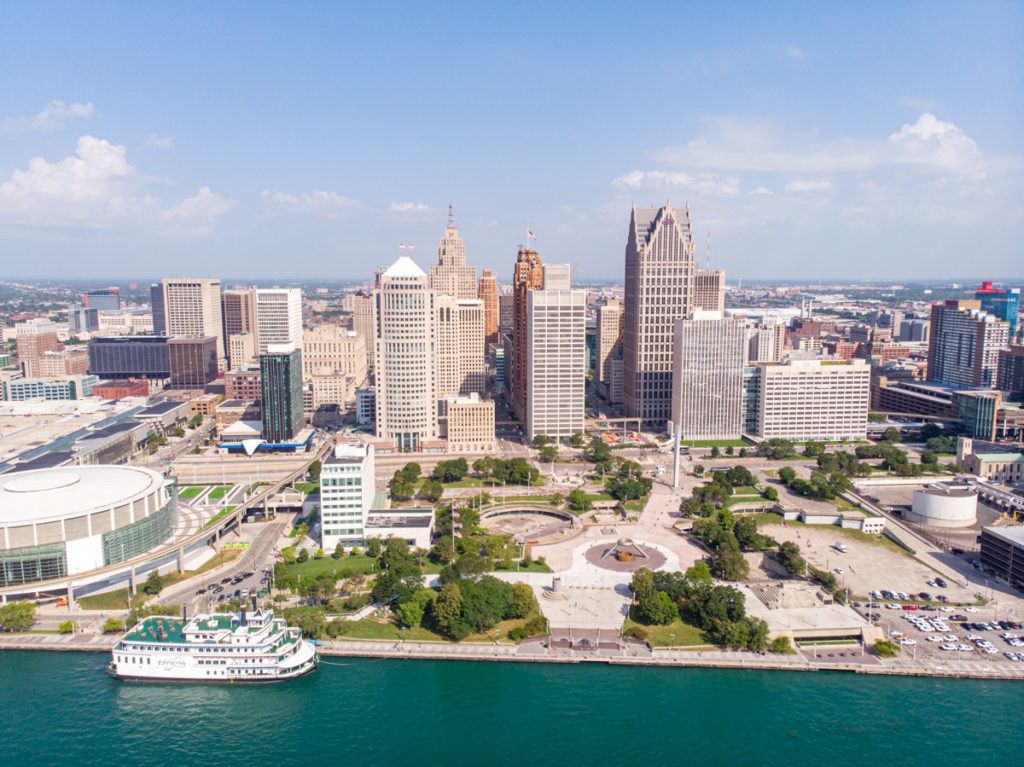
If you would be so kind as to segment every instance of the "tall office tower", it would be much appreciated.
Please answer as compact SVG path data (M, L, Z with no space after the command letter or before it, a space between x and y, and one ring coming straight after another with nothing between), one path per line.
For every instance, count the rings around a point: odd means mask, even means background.
M780 438L794 440L860 440L865 438L870 397L870 368L862 358L843 363L817 360L794 360L784 363L756 363L752 369L753 378L747 383L757 393L748 399L747 406L756 411L751 419L756 423L756 436L765 439Z
M566 265L548 265L543 268L542 286L527 292L526 374L526 431L530 439L542 434L555 438L568 437L584 430L584 410L586 367L585 322L586 318L586 291L571 289L570 267Z
M162 293L165 327L164 331L168 336L189 337L199 337L214 336L217 340L217 354L219 359L225 358L225 351L222 322L221 295L221 281L215 278L164 278L162 282ZM154 327L156 330L155 311L154 307Z
M231 354L232 338L237 335L250 334L255 344L256 338L255 297L252 289L223 290L221 295L222 315L222 328L228 352L229 367L236 367L241 364L251 361L251 359L234 358Z
M36 318L16 325L16 353L24 378L38 378L41 374L41 359L44 353L50 351L59 351L63 348L57 336L57 325L47 318Z
M435 337L436 341L435 384L436 397L440 400L453 395L476 393L484 393L486 389L486 362L484 350L484 309L482 301L458 299L444 295L435 295Z
M321 532L321 549L332 552L339 543L346 548L363 544L365 539L364 528L375 494L374 447L368 444L337 444L323 463L320 480Z
M498 296L496 279L489 268L484 268L479 282L478 297L483 302L485 343L490 345L498 342L499 315Z
M778 322L762 323L748 329L748 350L747 354L749 362L777 362L781 361L785 345L785 324Z
M68 311L69 333L76 334L92 333L99 329L99 310L79 305L68 305Z
M285 345L290 344L301 350L303 344L302 291L298 288L254 289L254 307L256 326L256 339L260 353L264 353L270 345Z
M155 283L150 285L150 295L151 311L153 319L153 333L162 336L167 334L166 312L164 300L163 283Z
M261 397L262 403L262 438L270 443L286 443L292 440L304 426L302 367L302 351L291 344L269 345L266 352L260 354Z
M87 308L105 311L121 311L122 305L120 291L119 287L110 287L98 289L90 290L83 294L82 303Z
M431 267L429 281L430 288L435 294L452 296L463 299L475 299L477 295L476 267L467 265L465 244L454 224L454 219L451 206L449 206L448 222L443 236L439 243L437 251L437 264Z
M721 310L724 300L724 272L699 270L696 266L692 224L688 207L678 214L668 202L662 209L633 207L625 254L625 294L623 328L623 402L626 415L657 424L664 423L671 416L672 352L674 323L699 308Z
M504 292L499 295L499 325L498 329L500 335L511 335L514 323L514 293L510 292Z
M303 332L303 375L307 380L315 376L327 376L337 374L349 376L355 379L354 385L358 387L365 385L367 376L366 338L358 333L336 325L324 324Z
M228 349L229 369L236 369L256 362L258 354L255 332L250 332L232 334L228 336Z
M543 283L543 264L537 251L522 247L518 250L513 279L513 320L511 346L511 356L505 360L509 371L509 386L516 417L523 421L526 417L527 367L527 343L528 329L527 320L528 308L527 303L529 291L540 288Z
M976 290L975 298L980 301L980 308L985 311L1009 323L1009 331L1011 338L1016 334L1020 304L1020 288L1006 289L994 288L991 281L983 281L981 286Z
M610 298L596 308L596 355L595 378L602 386L604 395L608 402L614 404L621 403L622 393L622 331L623 309L622 303L618 299Z
M376 333L374 315L374 299L372 293L360 291L352 296L352 304L353 308L352 323L353 330L365 339L368 369L372 371L374 367L375 353L375 339Z
M736 318L724 320L721 313L696 309L688 319L677 320L674 328L672 421L684 439L737 439L743 431L743 376L747 342L745 320Z
M205 384L217 378L218 362L216 354L216 338L209 336L201 338L172 338L167 341L171 387L189 389L202 389Z
M1000 350L1009 347L1009 323L981 310L979 300L954 300L932 304L930 327L931 335L928 352L928 381L954 387L991 387L995 385Z
M437 439L438 433L435 379L434 293L429 289L428 277L409 257L402 257L377 277L377 286L374 293L377 328L376 343L376 430L379 438L393 441L399 451L412 452L420 450L424 442Z
M997 379L996 387L1016 398L1024 396L1024 345L1013 345L999 352Z
M698 269L695 273L694 309L724 313L725 285L725 275L723 270L702 270Z

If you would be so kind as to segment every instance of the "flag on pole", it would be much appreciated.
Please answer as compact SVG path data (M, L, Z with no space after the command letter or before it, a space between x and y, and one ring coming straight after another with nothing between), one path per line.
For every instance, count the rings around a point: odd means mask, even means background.
M410 243L404 243L404 242L399 245L400 249L407 250L414 250L416 246Z
M528 239L532 240L536 240L537 239L537 235L536 234L532 229L528 229Z

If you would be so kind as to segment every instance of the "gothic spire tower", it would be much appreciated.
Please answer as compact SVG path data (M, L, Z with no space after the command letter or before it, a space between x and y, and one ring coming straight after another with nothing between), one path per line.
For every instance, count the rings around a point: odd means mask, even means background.
M462 299L476 299L478 290L475 267L467 265L465 244L454 222L453 208L449 204L447 224L437 249L437 263L430 268L430 287L436 293Z

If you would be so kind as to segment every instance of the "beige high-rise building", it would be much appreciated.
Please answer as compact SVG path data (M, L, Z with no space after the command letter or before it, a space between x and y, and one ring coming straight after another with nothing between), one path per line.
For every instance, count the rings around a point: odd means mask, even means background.
M526 373L526 432L531 440L541 434L556 438L569 437L584 430L584 408L587 347L585 341L586 291L571 289L570 267L566 265L548 265L543 268L543 286L527 292Z
M454 224L454 219L451 206L449 206L448 222L437 249L437 264L430 267L429 288L439 295L447 295L463 299L476 299L478 288L475 267L467 265L467 260L465 244Z
M515 296L508 287L509 292L502 292L499 296L499 335L511 335L513 329L514 319L514 304Z
M42 369L42 357L47 352L59 352L63 348L58 338L57 330L58 326L47 318L35 318L15 326L16 353L24 378L37 378L43 376Z
M495 408L493 400L485 400L474 394L447 398L446 403L448 436L447 451L451 453L491 453L496 451L495 424Z
M378 276L374 296L377 327L376 344L376 428L378 438L393 441L398 451L409 452L421 450L425 442L438 439L437 401L435 378L434 293L430 290L428 276L409 257L402 257Z
M163 278L162 283L162 292L164 331L167 335L194 338L212 336L216 337L217 353L218 358L226 358L222 318L221 281L216 278Z
M724 313L725 301L725 275L723 270L703 270L697 269L695 276L695 308L700 310Z
M748 329L748 362L777 362L781 361L785 347L785 325L779 322L760 324Z
M519 248L513 279L513 323L511 345L511 355L506 358L509 386L516 416L521 420L526 419L527 383L528 294L530 290L540 288L543 283L543 265L537 251L526 248Z
M357 386L354 376L339 372L337 373L309 376L307 380L311 387L312 395L312 410L314 411L322 405L337 404L343 408L354 407Z
M689 208L677 212L668 202L663 208L632 208L625 258L625 292L623 326L623 402L626 415L639 418L648 423L663 424L671 417L673 328L676 321L688 317L693 310L702 306L721 307L725 273L698 271L695 261L695 249Z
M87 374L89 365L88 346L83 346L66 347L59 351L46 351L39 358L40 377L61 377Z
M756 435L764 439L781 438L793 440L861 440L865 438L870 397L870 368L862 358L846 362L813 360L791 360L785 363L756 363L753 367L755 379L749 384L755 393L747 404L757 412L747 415L747 420L756 424Z
M323 324L311 329L305 330L303 336L303 375L306 380L311 379L315 376L346 375L354 379L356 387L365 385L367 378L367 359L365 338L355 331L351 331L337 325Z
M264 354L270 345L291 345L301 350L303 346L302 293L300 288L262 288L253 290L256 327L256 337L259 353Z
M258 352L255 333L251 331L231 334L228 338L228 356L231 369L237 369L257 362Z
M682 439L694 440L736 439L741 435L743 426L743 375L747 341L745 320L741 319L724 319L721 313L697 309L688 318L676 321L674 329L672 422L675 428L681 428Z
M600 384L606 398L612 404L620 403L622 390L621 379L621 364L616 366L614 361L622 359L622 335L623 305L618 299L610 298L596 308L596 377Z
M435 295L436 381L436 391L439 399L461 394L484 393L486 389L486 364L484 352L484 316L483 303L476 299L462 300L446 295Z
M230 367L235 367L253 361L251 356L235 358L231 355L232 337L241 334L250 334L254 344L256 339L255 296L253 289L233 289L222 291L221 295L223 332L227 346L229 363Z
M496 279L489 268L485 268L482 273L479 284L478 296L483 303L484 313L485 344L491 344L497 343L499 326L499 303Z
M352 327L354 331L365 339L368 369L372 371L374 367L375 349L375 337L376 333L374 315L374 299L371 293L360 291L351 296L352 310Z

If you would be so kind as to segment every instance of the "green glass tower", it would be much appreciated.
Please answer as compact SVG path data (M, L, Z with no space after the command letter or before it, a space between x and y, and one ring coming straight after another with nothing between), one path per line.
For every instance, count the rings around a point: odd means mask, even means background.
M285 443L291 441L304 426L302 379L302 356L300 350L291 345L269 345L266 353L260 355L262 409L263 418L262 437L269 443Z

